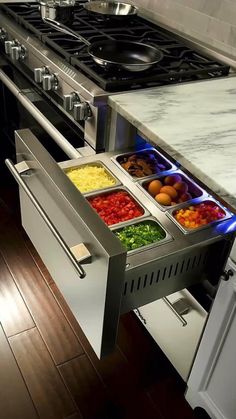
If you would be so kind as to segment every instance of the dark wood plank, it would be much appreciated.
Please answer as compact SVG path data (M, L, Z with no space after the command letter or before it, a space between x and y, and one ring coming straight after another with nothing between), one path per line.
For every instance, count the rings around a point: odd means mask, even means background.
M93 367L87 356L83 355L82 356L67 362L59 366L58 368L65 382L82 414L85 419L105 419L115 417L115 413L117 408L111 401L100 378Z
M184 388L175 380L171 377L167 377L158 382L151 386L148 392L153 402L158 409L161 413L164 419L171 419L176 418L187 419L191 419L196 418L191 408L188 404L184 397Z
M12 220L9 220L0 226L0 251L16 283L22 294L34 320L56 364L62 363L83 353L82 347L79 342L62 312L49 288L45 282L43 277L39 271L25 245ZM0 207L0 218L2 211Z
M50 286L56 297L82 345L84 350L98 374L102 379L104 383L111 393L111 394L115 395L115 398L118 403L123 403L131 398L131 391L134 395L137 389L137 384L134 378L134 374L131 371L127 360L120 351L119 348L116 347L113 353L101 360L98 359L91 346L87 340L78 323L69 309L64 299L55 283Z
M12 352L1 325L0 326L0 400L0 415L1 419L34 419L38 418L36 411L23 379Z
M4 330L7 336L10 336L31 328L35 326L32 318L27 308L19 291L16 286L12 277L6 265L1 256L0 257L0 320L2 324Z
M9 338L9 342L26 383L33 401L38 412L40 418L45 419L62 419L77 411L63 382L39 333L36 328L35 328Z

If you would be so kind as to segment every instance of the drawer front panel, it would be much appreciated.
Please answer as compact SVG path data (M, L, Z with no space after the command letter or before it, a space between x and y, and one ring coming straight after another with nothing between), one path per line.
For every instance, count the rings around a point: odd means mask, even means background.
M35 206L28 194L20 188L20 196L22 223L26 231L39 253L74 315L99 358L112 351L115 343L120 309L120 304L126 259L126 253L114 235L91 208L86 200L79 192L28 129L17 132L16 142L18 162L25 161L31 170L21 174L23 181L39 203L42 209L64 242L68 249L83 243L91 255L90 260L84 260L82 267L85 273L84 279L80 279L78 273L64 249L55 237L42 215Z

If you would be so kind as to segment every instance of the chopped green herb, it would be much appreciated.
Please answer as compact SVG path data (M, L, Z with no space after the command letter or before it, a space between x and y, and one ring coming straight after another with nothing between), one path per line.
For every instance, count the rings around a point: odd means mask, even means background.
M155 223L150 223L146 222L142 222L125 227L115 232L116 235L122 243L127 249L128 251L136 249L159 241L165 239L165 233L163 229L159 225Z

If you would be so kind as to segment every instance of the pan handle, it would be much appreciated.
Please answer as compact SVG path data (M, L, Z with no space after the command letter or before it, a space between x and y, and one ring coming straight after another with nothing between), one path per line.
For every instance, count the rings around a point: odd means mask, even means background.
M88 47L92 44L89 41L80 35L79 36L76 32L69 28L65 25L64 24L52 19L48 18L43 18L43 21L62 33L70 35L87 45Z

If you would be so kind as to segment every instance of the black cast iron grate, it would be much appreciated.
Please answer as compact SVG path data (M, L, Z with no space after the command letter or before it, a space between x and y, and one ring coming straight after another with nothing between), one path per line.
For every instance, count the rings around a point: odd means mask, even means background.
M0 6L5 12L30 32L36 35L40 40L81 71L106 91L117 91L128 90L181 82L225 76L229 74L229 66L209 58L193 50L185 45L169 32L149 22L138 16L133 17L127 20L105 19L101 17L95 17L87 12L83 7L83 1L79 1L75 8L74 19L70 27L92 43L101 40L131 40L137 42L141 42L153 45L162 51L163 59L149 70L139 73L134 73L116 70L107 70L97 65L88 54L86 45L72 37L58 32L43 22L40 16L39 7L36 3L14 3Z

